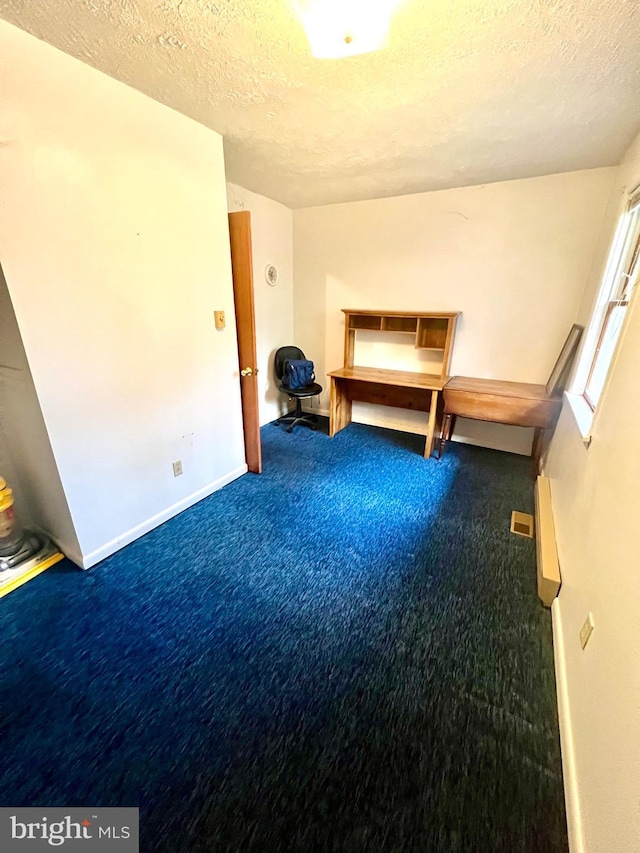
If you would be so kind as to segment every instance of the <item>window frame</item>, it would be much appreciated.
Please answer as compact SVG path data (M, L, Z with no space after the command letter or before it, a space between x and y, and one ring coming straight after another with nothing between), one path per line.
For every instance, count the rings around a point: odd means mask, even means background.
M590 366L583 392L583 397L591 409L594 414L601 395L602 388L597 400L592 398L589 389L598 361L599 354L606 336L613 312L617 308L625 308L625 312L624 317L626 317L626 310L629 304L628 300L620 302L614 299L609 301L607 304L603 321L600 328L600 332L594 353L591 359ZM621 329L617 334L614 350L607 365L606 369L605 382L609 371Z
M640 186L629 197L626 207L619 217L604 273L592 314L576 374L573 393L581 397L593 416L602 398L628 314L629 306L638 281L640 270ZM598 357L606 336L613 313L616 308L624 308L624 312L605 371L605 376L597 398L593 397L589 390L598 362Z

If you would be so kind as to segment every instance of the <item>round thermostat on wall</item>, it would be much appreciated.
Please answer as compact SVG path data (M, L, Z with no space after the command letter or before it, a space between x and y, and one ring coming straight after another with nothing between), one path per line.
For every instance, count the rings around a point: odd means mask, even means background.
M265 269L265 278L268 284L272 286L276 286L278 279L278 271L276 266L272 264L268 264Z

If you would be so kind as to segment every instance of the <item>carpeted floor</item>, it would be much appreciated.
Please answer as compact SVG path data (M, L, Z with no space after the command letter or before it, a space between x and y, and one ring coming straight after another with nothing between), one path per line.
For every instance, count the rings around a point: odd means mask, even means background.
M1 805L140 805L142 853L165 851L323 851L377 853L460 851L567 851L558 737L550 617L535 596L535 543L509 533L510 510L533 511L529 459L455 444L442 461L422 459L418 437L353 424L334 439L299 428L291 435L271 425L263 429L264 475L246 475L85 574L63 562L1 601L0 661Z

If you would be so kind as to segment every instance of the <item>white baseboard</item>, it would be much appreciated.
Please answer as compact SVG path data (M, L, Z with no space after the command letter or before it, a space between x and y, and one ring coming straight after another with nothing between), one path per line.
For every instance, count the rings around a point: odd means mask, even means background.
M400 418L395 418L391 415L378 416L360 413L353 422L376 427L423 436L426 436L426 424L417 428L415 424L408 423Z
M352 422L355 423L374 426L386 429L390 429L425 436L426 434L426 428L421 432L416 430L413 425L409 424L404 421L390 417L381 418L369 417L361 415L356 419L355 417ZM326 417L330 417L330 409L323 407L316 407L312 408L303 406L304 411Z
M330 410L327 408L315 406L311 404L305 405L304 402L302 408L304 413L314 414L327 417L330 417Z
M585 853L575 760L575 756L566 671L565 642L562 620L561 595L553 601L551 609L552 617L555 669L563 775L569 846L570 853Z
M201 489L169 507L90 553L82 556L78 564L84 569L88 569L171 518L195 504L247 472L247 465L245 464L224 475ZM70 557L73 561L77 562L74 558Z
M493 441L490 439L483 439L482 441L464 436L457 436L453 435L452 441L463 444L487 449L491 449L503 452L511 453L515 455L520 455L525 457L529 457L529 453L509 447L508 448L498 441Z
M375 417L361 417L357 420L353 419L353 422L424 436L426 435L426 429L416 429L414 425L408 424L404 420L392 418L393 416L382 419ZM452 440L455 442L484 448L513 453L517 455L530 456L530 451L519 450L512 447L505 447L504 443L490 439L477 440L473 438L460 435L454 435ZM331 412L325 407L313 408L302 406L305 411L329 417Z

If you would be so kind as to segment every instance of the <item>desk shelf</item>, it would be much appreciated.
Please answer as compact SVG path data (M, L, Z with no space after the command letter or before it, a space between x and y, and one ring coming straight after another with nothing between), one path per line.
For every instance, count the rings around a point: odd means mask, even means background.
M440 396L448 377L456 323L460 312L395 312L342 309L345 317L344 367L329 374L331 385L330 420L330 436L334 436L351 422L353 401L410 409L428 413L427 431L424 454L428 459L434 447L436 434L439 430L441 411ZM441 353L436 373L401 371L384 368L354 366L357 332L410 335L417 350Z
M353 315L348 318L348 328L354 330L368 330L379 331L382 327L382 317L378 315L372 315L366 314L364 315Z
M439 350L445 351L447 347L447 343L450 335L449 330L450 322L447 318L431 317L426 318L420 318L417 325L416 348L422 349Z
M418 327L418 320L414 317L406 317L384 316L382 318L382 331L386 331L398 333L407 333L415 335Z
M345 316L345 342L344 363L345 367L353 367L357 331L370 331L383 333L404 334L413 336L416 349L442 353L440 376L447 376L450 366L455 328L459 312L391 312L343 309Z

